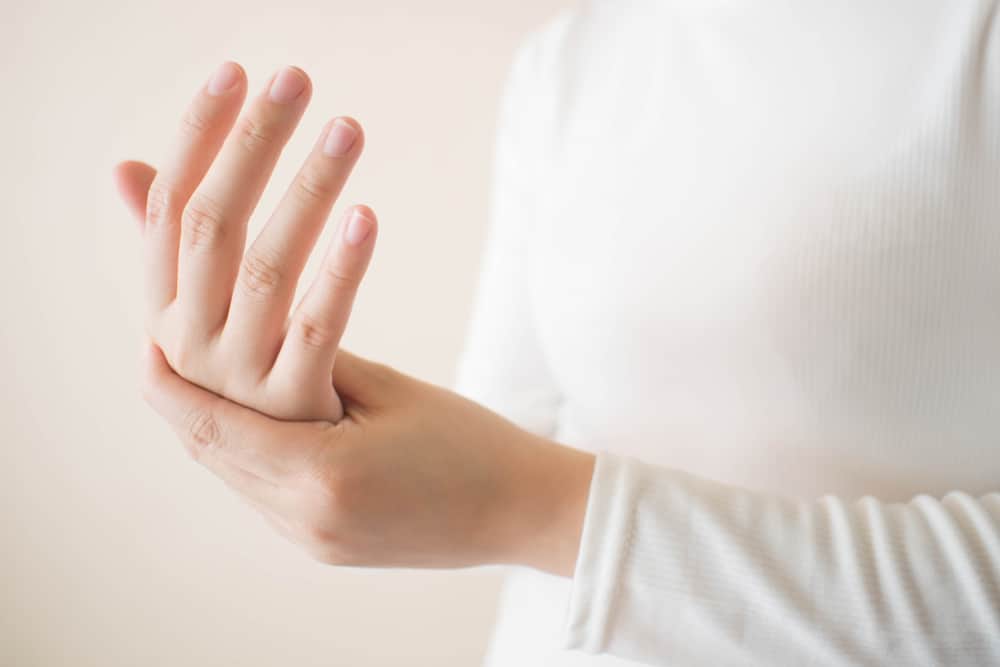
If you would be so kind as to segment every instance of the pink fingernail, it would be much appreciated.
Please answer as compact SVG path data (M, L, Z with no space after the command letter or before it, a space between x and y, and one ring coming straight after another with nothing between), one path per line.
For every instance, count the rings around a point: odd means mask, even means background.
M303 74L294 68L290 67L284 67L276 76L271 84L269 91L269 96L272 101L282 104L287 104L297 99L305 89L307 81Z
M357 130L344 120L338 118L334 122L329 131L325 140L323 148L323 152L327 155L335 157L347 154L353 146L357 136Z
M232 88L236 83L240 76L240 68L235 63L229 62L225 62L219 67L211 78L207 87L207 91L210 95L217 96L222 94Z
M356 209L347 224L344 236L346 242L350 245L356 246L361 244L368 236L372 228L372 221Z

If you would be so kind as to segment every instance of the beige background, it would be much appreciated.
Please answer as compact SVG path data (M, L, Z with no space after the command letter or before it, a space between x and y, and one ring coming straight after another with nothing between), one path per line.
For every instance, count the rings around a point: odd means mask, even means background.
M192 462L136 393L136 351L141 330L136 232L112 191L109 170L118 159L141 158L156 164L170 140L182 107L220 61L230 57L244 64L256 89L284 62L304 67L314 79L314 99L261 206L267 212L328 116L354 114L367 128L367 150L342 203L367 202L381 214L380 243L346 340L347 347L438 383L451 383L471 302L484 229L492 133L501 82L518 39L567 1L437 2L314 0L293 3L178 0L153 2L6 2L0 22L0 184L3 203L0 437L0 665L146 666L169 665L474 665L488 640L501 573L495 569L437 572L340 569L317 565L274 534L221 484Z

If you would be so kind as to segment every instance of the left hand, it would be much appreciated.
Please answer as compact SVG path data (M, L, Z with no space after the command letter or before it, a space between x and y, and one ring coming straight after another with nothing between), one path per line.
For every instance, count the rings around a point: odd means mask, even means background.
M594 463L593 455L556 444L530 433L466 398L340 350L332 378L344 402L345 414L340 421L287 422L273 419L195 386L175 374L158 348L149 342L146 351L143 389L146 399L175 428L193 458L211 470L261 512L277 530L322 562L345 565L446 568L488 564L520 564L567 577L573 574Z
M237 121L247 88L245 72L235 63L227 62L198 91L182 117L181 130L160 170L134 160L117 165L115 175L119 191L141 225L146 267L147 332L177 372L198 385L264 413L284 419L340 419L343 407L330 381L331 369L359 286L373 252L377 228L374 212L364 205L350 208L310 289L290 314L298 279L331 210L363 148L363 132L358 122L345 116L329 120L274 213L250 247L246 249L247 221L257 204L283 149L308 104L312 85L304 71L290 66L280 69Z

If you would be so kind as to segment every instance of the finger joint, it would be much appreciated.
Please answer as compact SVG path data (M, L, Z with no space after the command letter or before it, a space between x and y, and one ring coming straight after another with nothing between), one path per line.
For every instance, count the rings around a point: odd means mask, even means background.
M210 125L209 118L201 111L195 108L190 108L181 116L180 123L181 131L185 136L193 138L203 134L207 131Z
M293 182L293 189L297 198L305 204L309 205L329 201L333 199L336 193L334 188L319 175L313 171L306 169Z
M196 194L185 207L182 218L182 235L188 246L194 249L211 249L219 246L225 234L225 223L223 214L220 207L204 195Z
M240 145L249 152L256 153L271 147L275 143L276 137L276 132L272 125L261 120L250 117L246 117L241 121L238 135Z
M147 195L146 216L146 224L150 226L163 226L170 223L173 218L171 212L174 206L175 196L172 189L168 184L157 178L150 187Z
M249 297L264 298L272 296L278 292L283 282L283 276L278 263L274 258L272 254L258 249L251 248L244 258L239 281L240 286Z
M210 410L204 409L195 409L188 414L185 420L189 454L197 461L201 461L208 451L219 446L222 440L221 430L217 421Z
M333 335L331 329L317 318L309 315L301 315L299 321L297 329L301 343L306 347L314 349L321 349L327 346L331 342Z
M325 266L324 272L335 291L352 291L356 290L360 282L360 277L344 271L342 267L333 262L328 262Z

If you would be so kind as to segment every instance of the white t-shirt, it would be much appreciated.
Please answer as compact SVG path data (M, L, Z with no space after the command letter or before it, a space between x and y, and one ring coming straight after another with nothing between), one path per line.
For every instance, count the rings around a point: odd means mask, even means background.
M475 311L455 388L518 423L568 445L599 453L573 580L515 568L508 579L487 661L493 667L616 665L1000 665L1000 8L995 0L610 0L586 2L531 35L518 52L504 97L498 135L492 217Z

